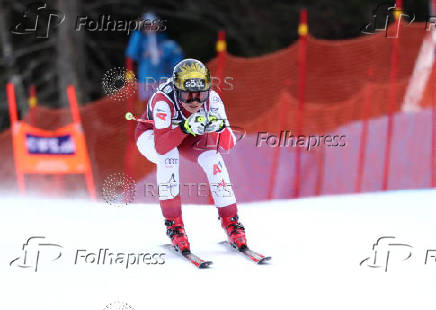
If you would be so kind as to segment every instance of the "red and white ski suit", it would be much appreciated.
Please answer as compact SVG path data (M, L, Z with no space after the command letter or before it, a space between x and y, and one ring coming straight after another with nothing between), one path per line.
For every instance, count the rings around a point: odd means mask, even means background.
M209 99L202 107L202 111L212 111L225 121L225 129L218 133L211 133L195 136L183 132L177 122L184 121L191 114L180 106L176 97L171 79L160 85L158 89L149 100L146 111L141 118L154 120L154 124L138 123L135 134L136 142L139 152L157 166L157 182L161 206L176 204L180 204L179 189L180 191L179 174L180 155L193 162L197 162L206 174L215 205L219 208L229 206L236 203L236 199L232 189L229 175L224 160L219 152L231 150L235 145L236 138L227 119L223 102L217 93L211 89Z

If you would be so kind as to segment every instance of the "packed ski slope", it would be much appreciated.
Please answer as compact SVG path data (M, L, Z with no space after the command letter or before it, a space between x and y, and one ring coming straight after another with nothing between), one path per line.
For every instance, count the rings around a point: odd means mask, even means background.
M188 205L183 207L185 225L193 253L214 262L210 269L197 269L186 261L160 246L168 241L158 205L131 204L121 207L83 200L67 200L9 197L4 193L1 198L0 235L0 281L1 309L13 310L36 309L47 310L162 309L423 309L434 307L436 283L436 190L420 190L265 202L239 205L240 218L245 227L250 248L273 257L267 265L257 265L219 244L224 238L214 206ZM156 252L155 260L144 260Z

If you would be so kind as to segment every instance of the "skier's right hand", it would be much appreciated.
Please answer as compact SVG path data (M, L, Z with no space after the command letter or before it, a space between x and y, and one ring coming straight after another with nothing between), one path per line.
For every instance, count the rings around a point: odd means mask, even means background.
M206 114L202 111L201 111L194 113L187 118L186 120L181 122L180 126L183 132L193 135L193 136L200 135L204 134L205 128L207 123L208 123Z

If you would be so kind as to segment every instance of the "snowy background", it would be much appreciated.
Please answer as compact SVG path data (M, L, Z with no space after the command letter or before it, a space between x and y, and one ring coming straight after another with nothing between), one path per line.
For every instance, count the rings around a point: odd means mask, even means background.
M436 199L436 190L418 190L291 200L277 200L269 202L240 204L240 221L246 226L247 238L252 249L273 256L269 264L257 265L219 244L224 239L215 208L209 205L183 205L184 220L192 251L201 257L213 261L211 268L200 270L160 246L168 242L159 205L132 204L120 207L80 200L67 200L8 197L2 194L1 203L3 210L0 220L0 290L2 297L1 309L16 310L28 309L103 310L108 304L118 301L126 303L136 310L157 309L338 309L425 309L435 303L436 250L436 228L434 224ZM96 251L107 248L114 253L166 253L164 264L148 265L143 263L131 265L86 263L81 259L74 263L77 249L85 249L87 254ZM40 254L36 273L28 246L28 268L19 267L24 254L23 245L31 236L44 236L44 242L56 244L63 247L36 246ZM380 239L375 262L373 246L380 237L394 237ZM52 261L57 256L57 252L63 252L59 259Z

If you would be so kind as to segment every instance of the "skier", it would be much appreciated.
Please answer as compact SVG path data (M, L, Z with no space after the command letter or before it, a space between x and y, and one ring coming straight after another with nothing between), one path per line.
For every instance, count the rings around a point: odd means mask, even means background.
M227 235L229 243L241 251L247 248L244 226L238 220L236 199L231 186L225 189L227 195L220 195L216 190L212 190L212 186L227 186L231 184L224 160L217 149L228 151L234 147L236 139L229 125L222 100L216 92L210 89L211 79L208 68L200 61L193 59L184 59L174 67L172 77L160 85L148 102L146 110L141 119L153 120L153 124L147 123L139 123L136 129L135 135L138 151L157 166L157 181L161 210L164 217L168 235L175 249L183 254L190 253L190 245L183 225L179 187L179 154L191 161L198 163L206 174L222 226ZM211 139L218 144L218 148L214 143L209 147Z

